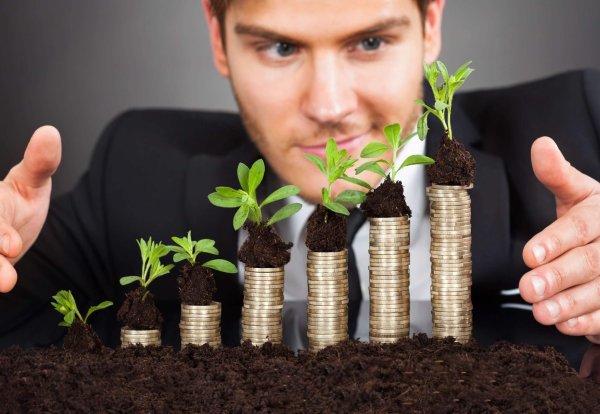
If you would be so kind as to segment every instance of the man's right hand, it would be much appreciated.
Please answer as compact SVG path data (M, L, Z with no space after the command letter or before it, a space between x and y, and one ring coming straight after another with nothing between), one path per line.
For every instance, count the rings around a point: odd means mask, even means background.
M61 142L59 133L54 127L44 126L35 131L29 142L22 161L12 168L4 180L0 182L0 292L8 292L16 285L17 276L14 265L27 251L37 238L47 217L51 191L51 177L58 167L61 159Z

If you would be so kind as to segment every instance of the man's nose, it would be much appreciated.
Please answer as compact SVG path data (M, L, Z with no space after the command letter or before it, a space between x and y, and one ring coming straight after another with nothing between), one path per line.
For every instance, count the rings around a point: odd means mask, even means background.
M351 77L347 70L335 55L314 57L307 81L306 92L303 100L301 109L306 116L313 121L325 126L333 126L342 121L357 108L357 99Z

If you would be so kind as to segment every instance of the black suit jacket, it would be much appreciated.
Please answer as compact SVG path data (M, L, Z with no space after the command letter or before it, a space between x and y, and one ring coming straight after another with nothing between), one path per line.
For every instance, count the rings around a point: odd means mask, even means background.
M118 345L119 326L114 316L126 290L117 283L121 276L139 273L141 264L135 239L141 237L170 242L170 237L192 231L195 238L214 238L223 258L236 260L237 235L231 227L232 211L211 206L206 197L218 185L236 186L236 164L241 161L250 164L260 155L249 139L238 115L174 110L137 110L122 114L106 128L95 150L90 168L72 192L52 202L47 222L34 248L18 263L19 281L12 293L0 296L0 344L43 345L60 341L65 328L56 327L61 317L50 309L49 300L60 289L71 289L83 308L109 298L115 302L115 308L91 318L94 327L108 345ZM552 327L540 327L529 312L500 308L503 302L520 300L500 297L500 289L514 289L525 270L521 256L523 243L556 218L553 196L533 177L530 161L530 145L540 135L552 136L572 164L593 178L600 179L600 73L591 71L579 71L509 88L467 93L457 96L453 113L453 129L458 138L473 154L477 162L475 188L471 191L473 211L473 293L476 338L485 344L499 339L555 345L576 363L587 343L584 339L564 337ZM164 341L175 344L177 336L177 294L174 276L158 279L151 287L165 316ZM216 296L234 321L238 314L243 292L233 276L218 274ZM438 148L442 131L437 122L431 122L426 151L430 155ZM239 340L237 329L225 328L224 341L232 344Z

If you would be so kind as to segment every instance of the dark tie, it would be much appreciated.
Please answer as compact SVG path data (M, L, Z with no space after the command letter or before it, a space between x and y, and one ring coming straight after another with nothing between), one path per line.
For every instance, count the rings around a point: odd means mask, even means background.
M354 208L351 212L347 219L347 236L346 241L348 252L348 275L349 297L350 302L349 307L349 322L348 328L350 339L354 336L357 326L357 322L362 296L359 274L356 262L356 256L352 247L352 243L358 231L365 221L365 217L358 208Z

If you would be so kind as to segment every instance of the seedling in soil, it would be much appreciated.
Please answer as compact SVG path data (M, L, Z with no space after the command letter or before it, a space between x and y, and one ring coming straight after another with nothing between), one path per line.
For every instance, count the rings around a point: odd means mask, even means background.
M143 288L148 292L148 286L155 280L160 277L167 275L173 267L173 264L167 265L163 265L160 260L163 257L169 253L169 248L160 242L158 243L154 242L150 236L147 242L142 239L137 240L142 259L142 267L141 276L128 276L122 277L119 281L122 286L127 285L138 281Z
M424 139L428 130L427 121L429 114L433 114L441 121L449 139L453 139L451 120L452 103L455 91L461 86L474 70L468 66L473 62L469 61L459 67L454 74L450 75L446 66L440 61L436 61L430 65L424 63L425 76L432 90L435 100L434 107L430 107L422 100L415 101L426 109L418 121L417 126L417 132L420 138ZM438 87L438 79L441 74L443 83Z
M169 250L174 253L173 260L175 263L187 260L190 265L195 265L197 256L201 253L204 253L214 255L218 255L219 251L214 247L215 241L208 239L203 239L196 241L192 241L191 232L189 230L187 236L182 238L176 237L171 237L175 245L166 246ZM237 267L229 261L222 259L213 259L202 264L200 266L226 273L237 273Z
M345 149L339 150L334 140L331 137L326 144L326 160L324 161L320 157L310 154L305 154L306 158L310 160L326 177L328 185L322 189L322 202L323 206L335 213L347 216L350 214L348 210L343 204L344 203L355 205L362 203L365 198L365 192L357 190L346 190L334 198L332 195L332 185L339 179L361 186L367 189L371 188L369 184L357 178L348 176L346 173L358 160L352 159Z
M402 138L402 127L397 123L386 126L384 129L384 134L388 143L374 142L369 143L361 152L361 158L375 158L379 157L388 151L392 152L392 162L383 159L379 159L374 161L369 161L363 164L356 169L356 173L359 174L365 171L370 171L376 173L385 179L389 175L392 182L396 182L396 176L403 168L412 165L429 165L435 162L432 158L417 154L408 156L399 167L395 167L399 150L412 138L416 135L414 133Z
M90 315L96 311L112 306L114 304L109 301L105 301L95 306L90 307L84 319L78 309L74 298L71 291L62 290L52 297L55 302L51 302L51 304L58 312L64 316L64 320L59 323L59 326L71 327L76 316L80 321L86 324Z
M233 220L233 226L235 230L239 230L248 220L255 224L259 225L263 224L263 219L262 208L271 203L285 199L299 193L300 189L296 186L288 185L278 189L272 193L260 203L257 201L256 190L263 180L265 171L265 165L263 159L258 159L250 168L243 163L239 163L237 173L241 189L236 189L229 187L215 187L216 192L212 193L208 196L210 202L215 206L227 208L238 208ZM270 226L275 223L290 217L301 209L301 203L292 203L281 208L267 221L266 226Z

